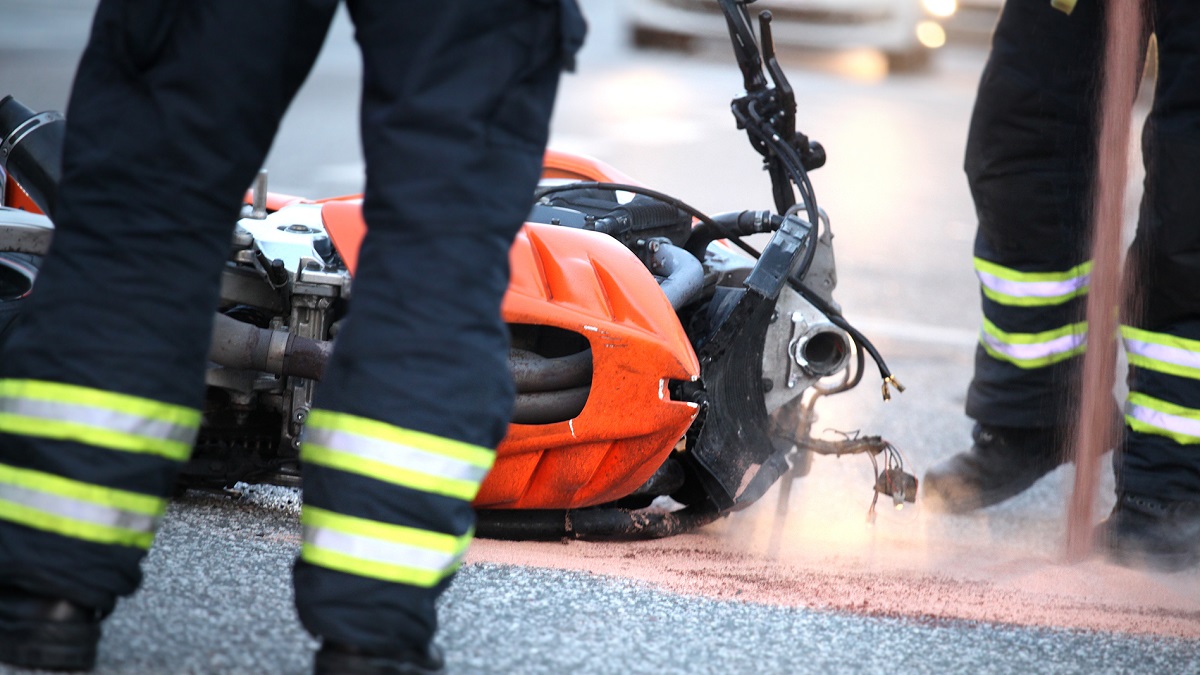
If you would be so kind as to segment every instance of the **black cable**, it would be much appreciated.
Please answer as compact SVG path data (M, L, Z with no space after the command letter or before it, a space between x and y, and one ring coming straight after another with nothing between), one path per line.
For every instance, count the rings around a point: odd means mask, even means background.
M760 141L769 147L782 162L801 193L801 200L804 204L810 218L814 223L820 218L814 189L803 165L803 161L798 152L787 140L780 138L770 124L757 110L757 101L751 100L746 107L751 118L746 118L735 113L735 118L742 122L748 132L754 132L760 136ZM752 120L754 124L749 124L747 120Z
M863 334L855 328L842 316L829 316L831 322L844 330L864 349L868 352L876 363L882 378L886 379L891 377L891 373L886 364L877 350Z
M550 194L590 188L595 189L617 190L647 196L668 204L677 209L682 211L708 225L721 234L723 239L727 239L756 259L760 257L760 252L745 243L735 234L730 232L722 225L706 214L674 197L658 191L640 186L619 183L588 181L581 181L561 185L539 188L535 193L536 197L540 199Z
M845 382L832 389L823 392L823 395L829 396L855 388L861 382L865 368L865 355L864 351L857 341L851 337L851 344L855 354L855 364L853 373Z
M748 117L734 106L733 111L734 116L752 138L756 139L775 155L791 179L801 191L800 200L795 206L803 206L810 220L809 242L798 270L802 273L808 269L814 258L819 239L820 213L816 203L815 192L799 157L791 146L774 135L763 130L764 127L770 129L769 124L759 115L752 101L748 106L752 117Z
M766 149L773 153L800 191L800 200L792 207L801 206L806 212L811 223L810 243L797 270L806 271L814 258L819 239L820 213L816 199L815 192L802 161L795 148L775 134L769 122L757 111L757 101L750 101L747 105L748 116L734 106L733 111L734 116L753 138L757 139Z

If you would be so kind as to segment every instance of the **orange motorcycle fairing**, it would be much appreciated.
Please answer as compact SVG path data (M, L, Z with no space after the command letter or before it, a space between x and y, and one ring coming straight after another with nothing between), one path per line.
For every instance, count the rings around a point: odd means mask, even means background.
M669 392L670 380L694 380L700 374L698 359L671 305L648 270L626 247L603 233L526 222L510 250L511 280L502 308L503 319L510 324L549 326L572 331L586 338L593 355L592 387L582 411L572 420L541 425L513 424L498 449L494 467L482 484L474 505L483 508L528 509L569 509L605 503L629 495L656 471L693 423L699 408L692 402L672 401ZM321 213L332 242L353 274L365 226L357 199L324 202Z
M593 382L584 408L575 419L546 425L513 424L498 450L496 462L474 503L483 508L568 509L604 503L626 496L638 488L657 470L693 422L699 408L693 403L670 400L668 382L698 378L699 362L674 311L651 274L629 250L606 234L527 222L511 248L512 278L501 312L508 323L554 326L586 336L593 355Z
M4 195L4 203L0 205L6 206L19 209L38 214L42 214L42 210L37 205L10 175L0 173L3 177L5 184L0 192Z

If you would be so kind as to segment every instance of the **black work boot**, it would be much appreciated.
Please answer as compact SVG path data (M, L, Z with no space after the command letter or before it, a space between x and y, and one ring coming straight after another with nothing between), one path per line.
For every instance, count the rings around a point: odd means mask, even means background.
M444 659L441 649L431 643L424 651L407 651L390 654L373 654L357 648L325 640L316 655L314 666L314 675L432 675L444 672Z
M931 507L953 513L964 513L995 504L1010 498L1029 488L1039 479L1066 460L1054 428L1027 429L987 426L976 424L972 433L974 444L969 451L955 455L928 470L923 481L925 496Z
M89 670L94 667L102 613L67 600L43 596L17 588L0 586L0 662L19 667L42 670Z
M1170 572L1200 565L1200 501L1168 501L1126 493L1119 495L1111 515L1094 530L1098 546L1112 562L1127 566L1143 566Z

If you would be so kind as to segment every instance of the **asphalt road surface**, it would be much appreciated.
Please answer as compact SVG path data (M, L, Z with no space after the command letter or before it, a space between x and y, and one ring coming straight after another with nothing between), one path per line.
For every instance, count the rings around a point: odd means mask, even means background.
M1130 575L1093 560L1073 567L1061 562L1065 501L1073 471L1065 466L1013 501L973 516L949 517L914 509L881 515L873 527L863 524L872 478L866 460L818 458L791 501L783 544L767 550L776 494L768 493L760 508L668 542L617 548L583 544L478 545L442 602L439 641L446 648L450 673L914 673L937 672L1200 673L1200 573ZM901 448L915 473L968 445L969 422L961 413L980 316L970 259L973 213L960 166L972 96L986 54L981 44L951 44L925 73L886 75L881 56L864 49L834 54L789 53L785 60L799 99L799 127L826 146L830 162L812 177L821 205L832 217L839 276L836 296L850 321L873 338L908 391L885 405L870 374L859 389L826 402L818 428L882 434ZM194 492L176 501L145 565L146 582L106 623L98 673L301 673L310 668L313 642L299 626L292 607L289 568L299 546L298 493L254 486L242 501ZM627 46L619 1L584 2L594 29L577 73L564 80L551 145L600 157L647 184L710 212L771 206L769 187L756 158L728 114L728 100L739 92L740 76L724 44L687 54L633 51ZM359 191L363 173L356 132L357 60L349 25L342 19L285 123L268 161L272 189L316 198ZM88 27L90 0L0 0L0 93L12 93L36 109L62 108ZM702 574L688 559L714 560Z

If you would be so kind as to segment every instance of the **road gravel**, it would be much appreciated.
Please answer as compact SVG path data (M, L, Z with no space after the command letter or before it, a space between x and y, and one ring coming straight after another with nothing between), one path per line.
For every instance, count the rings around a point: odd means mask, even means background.
M609 574L561 567L563 555L595 560L597 545L575 542L568 545L482 542L483 554L520 562L473 562L466 564L440 603L441 627L437 639L447 651L448 672L477 674L760 673L1192 673L1200 671L1200 652L1194 639L964 620L930 614L885 616L793 605L777 587L777 598L715 599L710 592L678 592L614 566ZM307 673L316 643L298 626L292 606L288 571L300 544L296 492L280 488L256 488L243 500L192 492L172 506L159 540L145 563L146 580L140 592L121 603L106 625L97 674ZM678 544L667 562L677 564L711 553L719 537ZM665 556L643 556L637 547L630 559L660 570ZM819 571L835 586L846 577L844 570ZM741 586L748 596L761 589L753 577ZM746 566L733 561L727 571L732 576Z

